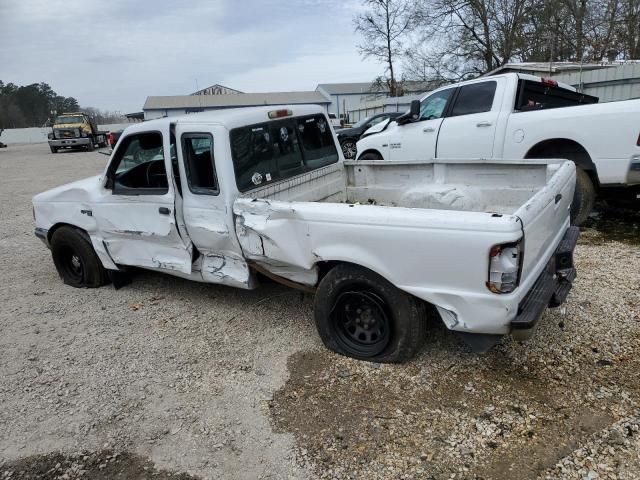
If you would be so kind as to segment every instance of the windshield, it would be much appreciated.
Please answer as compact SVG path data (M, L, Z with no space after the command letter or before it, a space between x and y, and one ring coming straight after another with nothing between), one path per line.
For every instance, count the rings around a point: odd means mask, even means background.
M79 124L83 123L85 117L81 116L58 116L55 121L55 124Z
M361 120L353 125L352 128L358 128L363 126L367 124L372 118L373 117L368 117L362 120Z

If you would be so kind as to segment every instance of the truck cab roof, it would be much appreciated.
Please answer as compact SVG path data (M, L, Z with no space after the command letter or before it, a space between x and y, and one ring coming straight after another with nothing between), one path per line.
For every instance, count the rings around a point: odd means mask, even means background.
M171 124L208 125L214 124L220 125L230 130L237 127L277 120L277 118L269 118L269 112L284 110L288 110L292 114L281 117L284 118L301 116L320 113L327 115L325 111L322 107L316 105L278 105L274 106L267 106L242 108L224 109L172 117L166 117L159 119L146 121L142 123L130 126L125 130L126 134L147 131Z

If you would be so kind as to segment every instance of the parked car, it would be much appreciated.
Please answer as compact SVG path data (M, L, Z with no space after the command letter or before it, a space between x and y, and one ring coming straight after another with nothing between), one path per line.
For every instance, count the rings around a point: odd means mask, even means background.
M432 158L485 158L489 159L510 158L564 158L572 160L577 166L577 186L572 208L572 220L578 225L585 221L593 206L597 189L601 187L640 184L640 100L633 100L596 104L597 98L577 92L574 88L552 80L523 74L510 73L501 75L490 76L443 87L432 92L419 102L415 101L410 115L396 122L379 124L371 128L357 144L358 158L366 159L402 160Z
M349 128L340 129L336 131L345 159L354 159L356 156L356 142L358 141L365 131L383 121L389 119L393 119L403 114L405 112L387 112L370 116L356 123Z
M132 265L200 282L221 284L246 289L257 288L258 272L288 286L315 293L314 316L320 336L327 347L344 355L380 363L408 360L419 349L427 333L427 315L432 312L478 351L484 351L508 333L522 340L531 334L545 307L562 304L576 275L571 256L577 239L577 229L569 226L569 209L575 183L575 164L557 160L418 160L410 162L344 161L323 109L311 105L223 110L154 120L127 127L102 174L43 192L33 198L36 234L51 249L54 264L65 283L75 287L99 287Z

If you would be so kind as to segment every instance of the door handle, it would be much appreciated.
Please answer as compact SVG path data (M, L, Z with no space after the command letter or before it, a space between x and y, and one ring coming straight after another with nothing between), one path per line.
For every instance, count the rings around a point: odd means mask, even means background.
M491 122L485 121L481 121L483 122L479 122L475 125L478 127L489 127L493 124Z
M425 127L424 129L423 127L423 132L428 133L434 132L436 130L432 127Z
M168 207L159 207L159 213L165 215L169 215L171 211L170 210Z

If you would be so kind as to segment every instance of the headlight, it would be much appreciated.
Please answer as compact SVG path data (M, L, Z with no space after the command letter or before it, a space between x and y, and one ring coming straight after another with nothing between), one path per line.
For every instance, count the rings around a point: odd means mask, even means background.
M54 134L53 133L49 133L48 136L48 138L49 140L54 138Z
M489 253L489 270L487 286L493 293L510 293L514 291L519 284L520 271L522 263L522 240L516 242L493 246Z
M81 132L81 136L83 137L87 137L87 133L83 130Z

